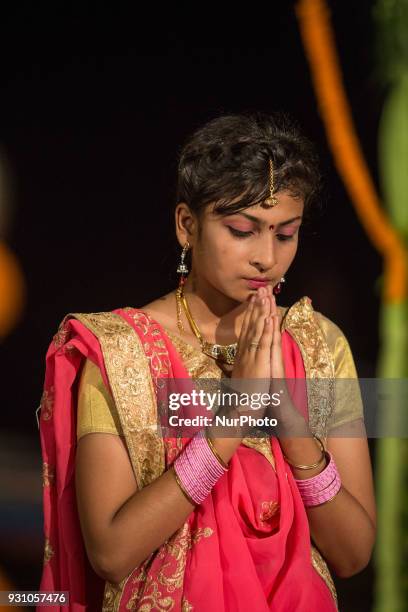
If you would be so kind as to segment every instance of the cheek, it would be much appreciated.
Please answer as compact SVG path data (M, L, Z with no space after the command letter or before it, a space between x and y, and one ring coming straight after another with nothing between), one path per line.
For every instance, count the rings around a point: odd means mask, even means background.
M206 269L207 273L213 274L219 268L224 266L224 262L229 256L229 252L228 245L218 236L209 234L207 235L203 235L201 242L197 245L197 249L196 253L198 258L203 269Z
M200 265L208 278L217 279L225 279L234 274L237 267L237 263L241 260L241 252L242 246L239 250L235 244L231 244L229 240L222 236L220 239L208 241L200 252Z
M249 253L254 249L253 242L249 239L237 239L231 236L226 235L222 237L222 240L220 240L218 245L219 251L224 259L229 261L230 265L241 261L243 257L248 259Z
M292 262L295 257L297 250L298 246L298 242L297 239L295 240L289 244L284 244L284 248L281 251L281 256L283 261L288 265Z

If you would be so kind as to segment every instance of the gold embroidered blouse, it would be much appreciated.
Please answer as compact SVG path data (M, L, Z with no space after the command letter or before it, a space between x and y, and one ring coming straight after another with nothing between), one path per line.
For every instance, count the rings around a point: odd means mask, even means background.
M124 435L111 394L104 384L100 370L91 360L86 359L80 378L78 398L77 439L89 433L96 432L110 433L116 435ZM336 378L355 379L357 376L353 358L348 342L341 330L331 321L320 313L315 311L318 323L322 331L329 349L333 357ZM219 378L222 372L213 360L166 328L165 331L177 349L188 372L194 378ZM330 427L333 428L363 417L363 409L360 394L352 391L348 394L343 392L336 397L334 416L330 422ZM348 385L343 388L348 390Z

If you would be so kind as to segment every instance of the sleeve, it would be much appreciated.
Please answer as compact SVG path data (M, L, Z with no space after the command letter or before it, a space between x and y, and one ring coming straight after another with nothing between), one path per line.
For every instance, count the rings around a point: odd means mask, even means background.
M78 396L77 441L86 434L94 432L111 433L117 435L124 435L112 396L104 384L100 370L90 359L86 359L85 363L82 370L79 383Z
M338 326L320 313L316 312L320 328L321 328L334 361L335 379L335 405L329 425L329 429L333 429L352 422L364 420L364 412L357 372L351 350L348 342L345 336Z

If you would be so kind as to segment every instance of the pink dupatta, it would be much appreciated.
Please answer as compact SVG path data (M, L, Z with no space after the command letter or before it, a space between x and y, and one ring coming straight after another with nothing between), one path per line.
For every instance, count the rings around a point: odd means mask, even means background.
M331 590L312 564L309 527L306 513L290 469L284 460L278 440L272 437L261 450L241 444L229 463L229 471L222 476L205 501L191 513L182 527L120 584L120 592L114 603L115 585L106 584L104 610L182 611L245 612L250 609L258 612L318 609L327 612L337 609ZM75 318L64 321L47 352L45 384L42 400L40 430L44 467L44 519L45 545L44 566L40 590L70 590L70 611L101 610L104 583L93 571L86 556L76 508L74 474L76 438L76 386L82 361L87 356L99 366L106 386L110 386L100 345L94 335ZM159 336L165 348L168 377L186 379L189 375L176 349L160 325L138 309L120 309L115 312L128 322L140 338L149 362L153 382L157 377L153 348ZM284 331L283 343L286 378L306 378L302 358L296 342ZM189 439L165 439L165 467L169 467ZM272 448L276 472L269 460Z

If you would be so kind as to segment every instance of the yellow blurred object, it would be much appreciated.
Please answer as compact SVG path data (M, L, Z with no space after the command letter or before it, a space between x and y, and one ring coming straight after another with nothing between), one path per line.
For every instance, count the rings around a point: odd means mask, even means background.
M0 591L11 591L15 590L14 586L10 583L5 575L0 568ZM9 612L10 610L10 606L6 606L0 605L0 612ZM23 609L21 607L13 606L13 612L23 612Z
M345 184L361 223L374 246L384 256L385 266L384 301L388 303L402 303L407 296L407 256L404 244L383 210L363 155L354 126L351 111L344 88L327 6L324 0L299 0L296 6L296 10L305 49L310 65L317 99L329 142L337 168Z
M0 242L0 340L8 334L16 324L22 313L25 300L25 286L22 271L16 258L4 242Z

